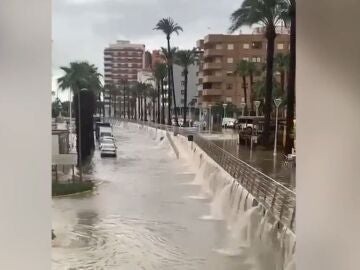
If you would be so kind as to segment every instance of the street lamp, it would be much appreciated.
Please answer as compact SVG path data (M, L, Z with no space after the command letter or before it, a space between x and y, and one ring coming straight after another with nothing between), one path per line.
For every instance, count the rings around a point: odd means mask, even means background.
M224 114L224 118L226 118L226 108L228 104L224 103L223 102Z
M276 156L277 154L277 139L278 123L278 109L282 101L281 97L274 100L274 101L276 108L276 115L275 132L274 149L273 155Z
M209 104L209 133L213 132L212 131L212 111L211 113L212 104Z
M242 116L244 116L244 110L246 105L245 102L241 102L240 105L241 110L242 112Z
M87 89L85 87L78 92L78 106L79 128L79 136L78 140L79 144L78 146L79 152L78 151L79 157L79 173L80 181L81 183L83 179L82 172L82 151L81 134L81 113L80 108L81 110L80 99L80 93L83 91L87 91Z
M256 110L256 116L259 116L259 111L258 110L261 103L260 101L254 101L254 103Z

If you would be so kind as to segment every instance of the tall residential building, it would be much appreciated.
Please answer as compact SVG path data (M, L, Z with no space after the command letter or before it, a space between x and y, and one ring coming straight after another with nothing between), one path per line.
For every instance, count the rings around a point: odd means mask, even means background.
M126 80L130 83L137 81L137 73L144 68L145 64L145 45L141 44L133 44L128 41L123 40L119 40L114 44L110 44L104 51L104 78L105 84L113 84L117 85L121 84L121 80Z
M165 61L161 54L160 50L153 50L152 53L152 58L151 56L152 62L151 64L152 68L153 70L155 66L158 63L165 63Z
M264 36L263 32L258 29L254 34L226 35L220 34L213 34L207 35L204 39L197 41L197 48L199 52L199 57L200 61L198 72L198 108L203 109L218 102L230 102L238 106L244 101L244 96L243 83L240 77L233 74L235 64L241 60L251 61L256 63L259 68L266 62L266 51L267 41ZM289 35L283 33L276 36L275 43L275 55L280 52L285 54L289 52ZM247 104L250 105L250 79L246 78L247 92ZM259 79L255 76L255 80Z
M145 54L145 62L144 69L149 70L151 69L152 61L152 54L148 51L146 51Z

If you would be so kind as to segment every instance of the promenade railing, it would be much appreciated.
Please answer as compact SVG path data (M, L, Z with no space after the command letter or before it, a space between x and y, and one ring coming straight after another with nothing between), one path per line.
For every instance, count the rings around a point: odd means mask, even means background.
M295 230L296 193L282 184L230 153L214 143L210 140L203 137L200 132L192 128L185 128L166 125L150 122L131 120L121 120L107 119L111 122L115 124L121 121L131 122L164 130L185 136L193 135L193 141L211 158L236 180L243 187L254 196L258 203L262 204L272 215L279 223L279 226L284 226L294 232Z

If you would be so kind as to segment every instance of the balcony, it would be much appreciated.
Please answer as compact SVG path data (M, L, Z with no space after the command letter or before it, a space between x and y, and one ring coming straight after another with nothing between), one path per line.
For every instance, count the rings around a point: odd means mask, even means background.
M216 69L220 69L222 68L222 64L220 63L205 63L203 67L204 70Z
M223 50L221 49L205 49L204 52L204 57L216 56L220 56L223 55Z
M221 76L204 76L203 79L203 83L212 82L221 82L223 81L223 77Z
M202 91L202 95L205 96L221 96L222 94L222 90L220 89L203 89Z

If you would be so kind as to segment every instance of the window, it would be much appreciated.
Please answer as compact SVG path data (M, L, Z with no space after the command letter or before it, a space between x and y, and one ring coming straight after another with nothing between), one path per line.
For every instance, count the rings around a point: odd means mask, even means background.
M228 50L233 50L234 48L234 44L228 44L227 47Z
M282 43L278 43L277 46L278 51L279 50L283 50L284 48L284 44Z
M128 63L128 67L132 67L132 64L130 63Z
M228 57L227 59L227 63L231 64L232 62L233 64L233 58L232 57Z
M184 104L184 99L181 99L181 104Z
M226 73L228 77L231 77L233 74L233 72L231 71L227 71Z
M226 84L226 89L231 90L232 88L232 84L228 84L230 83Z
M220 57L216 57L218 58L215 58L215 63L221 63L221 59L222 60Z
M242 60L249 61L249 57L243 57Z
M215 49L219 49L218 50L222 49L222 44L216 44Z
M181 95L184 95L185 94L185 90L181 90Z
M222 72L220 71L216 71L215 74L215 76L219 77L217 76L222 76Z
M232 102L232 97L226 97L226 102Z
M243 49L249 49L250 47L248 43L244 43L243 45Z
M262 42L260 41L255 41L253 42L252 43L252 49L261 49L262 47Z
M252 62L255 62L260 63L261 61L261 57L258 57L254 56L256 57L252 57Z
M185 85L185 81L181 81L181 85L184 86Z

